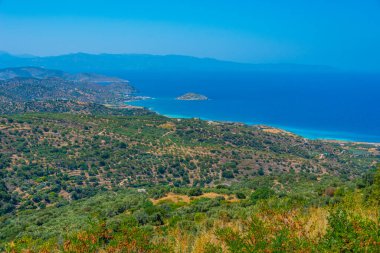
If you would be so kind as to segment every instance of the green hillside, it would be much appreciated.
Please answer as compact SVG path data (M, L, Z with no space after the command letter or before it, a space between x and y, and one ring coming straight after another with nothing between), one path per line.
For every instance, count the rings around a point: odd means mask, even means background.
M0 238L4 250L15 253L27 248L33 252L103 252L213 252L294 251L337 251L336 242L350 250L359 250L364 242L367 252L374 252L379 244L378 181L375 177L376 165L379 161L379 148L368 144L336 143L308 140L280 130L263 126L247 126L242 124L211 122L196 119L176 120L132 109L126 110L110 109L103 110L81 111L66 113L31 113L0 116L0 180L1 199Z

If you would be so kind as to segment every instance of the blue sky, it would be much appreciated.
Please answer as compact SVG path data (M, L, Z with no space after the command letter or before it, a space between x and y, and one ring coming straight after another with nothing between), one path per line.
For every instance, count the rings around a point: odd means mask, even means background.
M137 0L133 1L105 0L0 0L0 50L18 54L54 55L77 52L102 53L130 53L179 54L255 63L280 63L323 64L345 69L372 71L380 71L380 0L239 0L159 0Z

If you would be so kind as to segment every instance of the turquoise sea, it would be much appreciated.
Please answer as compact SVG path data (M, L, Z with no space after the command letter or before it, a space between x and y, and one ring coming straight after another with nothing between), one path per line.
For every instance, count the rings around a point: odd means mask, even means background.
M370 142L380 143L380 75L376 74L342 73L271 73L267 72L249 73L238 72L224 73L212 73L208 72L198 73L156 73L124 73L120 75L130 80L133 85L139 90L139 95L149 96L154 99L131 102L130 104L147 107L159 113L170 117L187 118L195 117L210 120L242 122L248 124L263 124L281 128L311 139L331 139ZM209 101L179 101L174 98L188 92L194 92L203 94L209 97Z

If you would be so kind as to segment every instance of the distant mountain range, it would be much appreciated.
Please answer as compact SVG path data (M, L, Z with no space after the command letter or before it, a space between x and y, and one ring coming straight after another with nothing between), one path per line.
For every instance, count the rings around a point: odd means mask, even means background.
M171 71L179 72L198 71L257 71L290 72L304 72L335 71L331 67L312 65L284 64L252 64L223 61L209 58L199 58L187 56L173 55L163 55L165 56L142 54L92 54L80 53L56 56L40 57L28 55L17 56L9 54L5 52L0 52L0 68L34 66L61 70L71 72L89 72L106 73L152 71L156 72Z
M48 69L40 67L15 67L11 68L0 69L0 80L6 80L14 78L35 78L39 79L54 78L60 78L69 81L79 82L100 83L113 83L128 82L128 81L120 78L91 73L78 73L74 74L65 72L60 70L56 70Z

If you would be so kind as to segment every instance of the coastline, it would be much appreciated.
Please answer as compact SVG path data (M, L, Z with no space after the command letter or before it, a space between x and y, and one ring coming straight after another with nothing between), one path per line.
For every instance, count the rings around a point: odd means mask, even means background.
M227 123L237 123L244 124L250 126L264 126L270 128L277 129L281 131L296 135L306 139L313 140L317 140L329 142L333 143L346 144L360 144L365 145L380 146L380 142L374 141L362 141L354 138L357 134L346 132L340 132L320 130L301 128L294 127L275 124L271 124L260 122L253 122L233 120L223 120L207 117L190 116L179 114L167 113L152 107L148 107L138 103L144 102L144 100L135 100L133 101L126 101L127 105L145 108L158 114L169 118L176 119L190 119L195 118L203 120L212 122ZM361 135L365 138L372 137L369 135ZM157 100L157 98L149 98L152 99ZM132 105L136 103L139 105Z
M358 141L349 139L329 137L318 137L314 135L303 135L296 131L294 131L294 128L284 127L280 127L276 125L260 124L251 123L235 121L227 121L215 120L201 117L199 119L211 122L226 123L231 123L244 124L250 126L261 126L279 130L279 131L299 136L306 139L313 140L317 140L334 143L345 144L361 144L366 145L379 146L380 148L380 142L370 142ZM149 108L149 110L153 111L163 116L174 119L184 119L199 118L197 117L192 117L180 115L167 114L163 114ZM315 130L306 130L306 131L315 132L319 132ZM305 132L305 130L300 131Z

